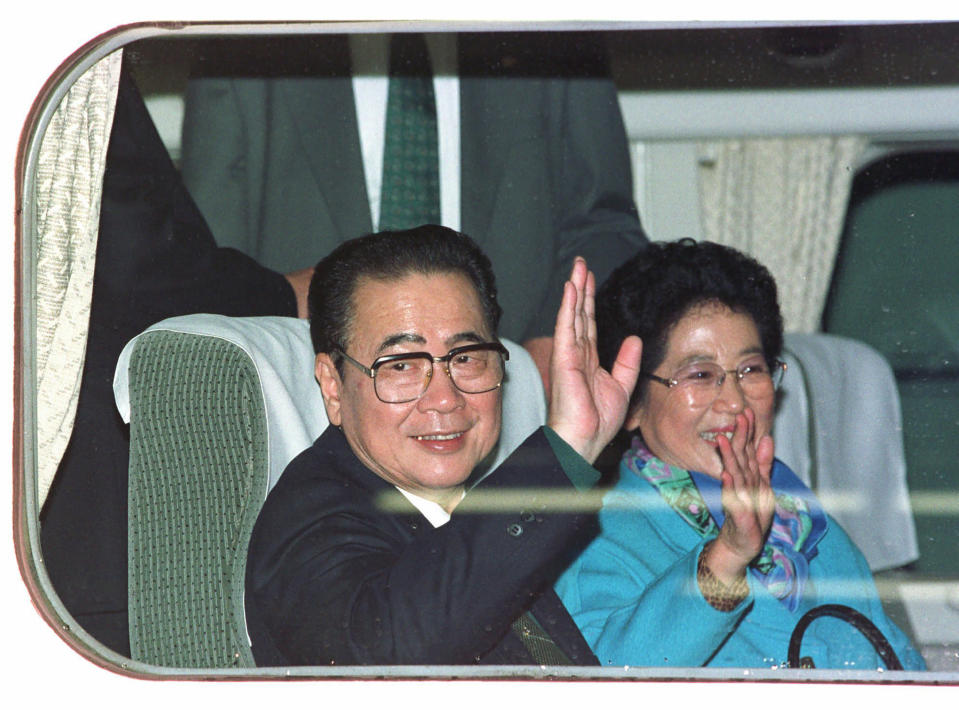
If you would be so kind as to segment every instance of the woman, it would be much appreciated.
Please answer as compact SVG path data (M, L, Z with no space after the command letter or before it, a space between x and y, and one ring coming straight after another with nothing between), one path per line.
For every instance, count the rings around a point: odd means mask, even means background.
M777 667L785 665L790 634L804 612L825 602L849 605L867 616L886 635L905 669L923 669L922 658L884 613L865 560L837 523L824 512L810 490L773 454L772 427L776 388L785 366L777 360L782 348L783 329L774 280L763 266L735 250L715 244L686 241L654 244L613 273L597 295L600 360L607 366L624 334L638 334L644 343L643 368L624 426L635 435L620 464L618 481L606 496L600 518L603 530L557 582L556 588L601 663L612 665ZM874 669L883 665L869 642L855 628L835 618L823 618L808 627L801 650L819 667Z

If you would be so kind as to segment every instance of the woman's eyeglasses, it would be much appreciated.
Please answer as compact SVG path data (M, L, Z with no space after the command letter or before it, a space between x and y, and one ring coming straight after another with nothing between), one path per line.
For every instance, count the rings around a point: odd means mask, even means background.
M668 378L661 377L647 372L641 372L642 376L666 386L671 389L675 388L688 396L692 404L697 405L709 404L716 399L728 375L734 375L744 395L755 400L770 395L780 386L787 364L779 360L773 361L772 367L762 358L742 364L734 370L726 370L716 363L710 362L693 363L681 369Z

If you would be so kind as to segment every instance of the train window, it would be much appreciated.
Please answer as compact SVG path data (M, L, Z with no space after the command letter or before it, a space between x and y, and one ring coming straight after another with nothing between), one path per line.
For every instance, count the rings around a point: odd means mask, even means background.
M182 449L182 431L133 429L118 412L118 392L142 406L156 388L114 385L115 368L126 342L159 320L195 311L241 316L273 314L270 297L290 308L274 277L308 266L300 249L262 240L261 230L291 233L307 221L289 207L310 205L322 196L298 185L299 165L270 159L281 142L310 127L364 151L362 128L338 119L319 123L323 108L305 109L300 92L351 86L351 56L376 57L383 43L356 56L356 47L396 29L393 24L204 25L150 26L119 30L92 43L46 90L25 133L20 181L18 355L17 543L23 570L39 609L67 642L101 665L142 676L182 678L364 677L754 680L959 684L959 564L951 550L959 522L959 475L952 454L959 437L959 297L955 281L959 252L955 229L959 180L959 25L948 23L878 24L525 27L424 26L435 58L479 38L469 61L519 95L527 77L571 76L612 82L624 121L635 204L648 237L727 240L770 264L781 286L788 331L844 335L876 350L895 374L902 414L908 496L898 519L915 522L915 545L906 540L892 558L869 557L886 611L922 653L927 670L900 672L764 668L572 667L473 668L380 666L256 668L243 615L243 543L197 550L195 588L181 598L164 598L152 581L132 581L139 566L188 564L177 558L143 563L132 537L177 553L185 524L158 511L163 492L131 478L152 465L133 441ZM169 337L146 337L129 361L130 371L179 347L232 362L223 392L208 374L213 406L244 412L236 445L222 459L200 446L187 451L191 467L263 468L270 412L253 402L262 370L245 362L223 336L213 345L191 330ZM160 260L128 238L130 223L147 224L159 240L178 230L216 250L228 245L231 269L251 269L266 295L254 299L228 277L211 290L200 270L205 259L171 252ZM803 214L817 225L786 229L786 200L763 213L756 201L773 180L783 194L831 188ZM223 177L239 182L287 173L295 187L270 204L228 196ZM240 478L231 483L245 500L220 518L243 520L247 536L265 491ZM333 187L367 177L338 158L320 167ZM184 458L164 462L167 488L183 487ZM168 385L192 391L197 371L164 372ZM186 285L163 282L178 260L195 269ZM767 240L753 225L773 216L784 230ZM365 208L343 218L356 235L371 218ZM229 309L193 298L205 289L234 304ZM209 502L178 498L176 505L209 514ZM341 228L338 216L308 224L308 231ZM500 129L529 117L483 116ZM535 149L522 142L508 145L520 163ZM522 343L526 330L518 317L505 335ZM530 264L530 248L518 239L516 263ZM850 528L864 543L887 533ZM272 275L261 277L252 262L269 265ZM145 288L141 269L151 270L151 288ZM824 495L826 507L843 501ZM224 495L219 481L209 495Z

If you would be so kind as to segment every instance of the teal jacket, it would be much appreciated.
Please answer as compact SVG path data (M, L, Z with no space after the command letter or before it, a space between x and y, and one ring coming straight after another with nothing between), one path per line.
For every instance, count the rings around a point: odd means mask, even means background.
M750 574L750 595L732 612L717 611L702 598L696 579L696 563L706 540L669 507L653 486L622 467L619 482L606 494L600 515L601 533L561 576L554 587L602 664L615 666L746 667L768 668L785 665L791 632L805 611L824 603L846 604L866 615L887 637L905 669L924 669L922 657L884 612L865 559L835 520L827 516L827 531L818 544L818 554L810 561L808 582L797 611L791 612ZM870 644L852 625L834 618L819 618L805 631L801 656L811 656L817 668L874 670L884 666ZM773 472L774 489L778 478L792 473L777 459Z

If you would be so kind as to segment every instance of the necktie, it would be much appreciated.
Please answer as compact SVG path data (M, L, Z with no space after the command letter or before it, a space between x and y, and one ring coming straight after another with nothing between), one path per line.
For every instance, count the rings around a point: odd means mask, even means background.
M525 612L512 623L512 630L520 639L534 660L541 665L573 665L571 661L555 642L536 620L530 612Z
M432 76L425 40L421 34L393 34L390 46L390 71L384 151L383 175L379 230L407 229L423 223L440 223L437 121Z

